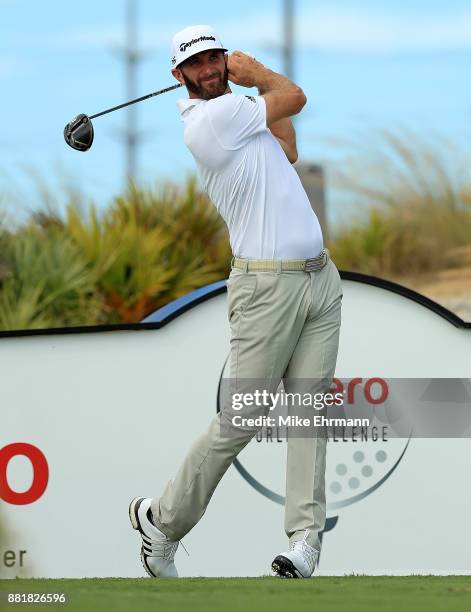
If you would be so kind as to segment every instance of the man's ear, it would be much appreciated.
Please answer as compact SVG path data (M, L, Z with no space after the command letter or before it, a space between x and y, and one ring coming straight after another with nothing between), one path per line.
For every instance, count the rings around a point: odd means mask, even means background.
M179 68L175 68L170 71L175 78L177 80L182 84L184 84L185 83L181 72Z

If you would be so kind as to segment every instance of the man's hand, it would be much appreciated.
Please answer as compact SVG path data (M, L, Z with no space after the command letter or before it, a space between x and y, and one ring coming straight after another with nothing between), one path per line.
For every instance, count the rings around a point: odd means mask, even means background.
M263 65L250 56L240 51L234 51L228 58L227 63L229 80L234 83L246 87L254 87L256 84L257 76L257 72L263 69Z
M258 87L260 95L265 98L267 114L267 125L279 142L290 162L294 163L297 159L296 135L289 117L301 111L307 99L301 89L287 78L270 70L250 56L239 51L234 51L228 58L228 77L234 83L246 87Z
M234 83L246 87L257 87L260 95L265 98L267 113L267 126L270 127L280 119L287 118L300 112L307 101L301 88L285 77L269 69L248 55L239 51L234 51L228 58L227 62L229 79Z

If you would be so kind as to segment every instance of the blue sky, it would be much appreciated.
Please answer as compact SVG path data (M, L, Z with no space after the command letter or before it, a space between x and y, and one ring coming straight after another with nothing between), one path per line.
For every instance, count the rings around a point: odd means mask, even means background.
M300 155L302 159L342 164L348 148L342 142L360 138L366 151L370 136L378 129L406 126L427 137L443 136L459 144L468 138L471 119L471 8L469 1L451 0L341 1L324 2L296 0L297 47L296 79L308 95L309 103L297 123ZM79 112L91 114L125 100L124 69L117 56L124 39L125 0L83 0L79 3L55 0L0 0L0 87L2 95L2 128L0 132L0 191L4 205L18 215L37 204L37 193L30 178L33 170L63 203L62 185L69 182L102 207L121 189L124 178L124 146L118 136L126 121L126 110L95 120L95 142L89 153L79 153L65 146L62 134L64 124ZM153 0L138 0L141 44L148 57L139 67L138 90L139 96L173 83L169 70L169 44L173 32L191 23L211 23L218 31L228 49L249 50L274 70L281 69L279 46L281 39L281 1L195 2L164 3ZM182 180L195 169L192 157L183 145L181 124L175 103L181 90L138 105L139 124L144 136L139 156L139 180L149 184L161 179Z

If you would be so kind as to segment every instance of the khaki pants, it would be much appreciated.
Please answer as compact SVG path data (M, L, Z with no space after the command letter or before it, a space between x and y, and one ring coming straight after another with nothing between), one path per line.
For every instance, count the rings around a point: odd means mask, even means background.
M342 289L339 274L333 262L329 259L323 269L312 272L257 272L232 269L228 282L228 308L231 331L230 377L240 379L263 379L272 381L275 389L282 378L295 379L333 379L336 364L341 314ZM178 540L187 534L203 515L218 483L237 455L253 436L253 432L231 437L221 435L221 416L219 412L212 420L208 429L192 446L174 480L169 482L160 498L154 498L151 506L155 523L171 540ZM307 437L288 437L286 480L285 530L291 543L304 537L309 544L320 550L319 532L323 530L325 522L325 476L326 442L325 435L315 435Z

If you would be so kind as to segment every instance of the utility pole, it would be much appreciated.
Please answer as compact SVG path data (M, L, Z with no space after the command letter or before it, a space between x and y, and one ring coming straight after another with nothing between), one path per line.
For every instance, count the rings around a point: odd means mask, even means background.
M136 48L137 32L137 0L127 0L127 13L126 17L127 27L127 45L125 53L126 71L126 99L134 99L137 95L136 90L138 53ZM138 136L137 135L137 121L136 106L132 105L127 110L127 127L125 135L126 141L126 172L128 180L133 180L136 175L136 148Z
M119 59L124 61L125 69L125 99L133 99L137 97L137 71L139 62L143 59L143 54L140 53L138 46L138 0L125 0L125 24L126 34L125 38L126 42L123 48L119 50ZM138 145L141 138L138 129L138 110L136 105L132 105L127 108L126 113L126 126L123 131L121 136L125 144L125 184L136 179L137 171L137 157Z
M126 13L126 35L127 43L124 52L124 56L126 72L126 99L130 100L137 97L137 67L140 57L137 48L137 0L127 0ZM132 105L127 110L127 126L125 132L126 154L126 181L135 180L137 167L137 144L138 140L137 123L137 110L136 105Z
M313 209L317 216L321 225L324 237L326 240L328 230L327 225L325 185L325 178L322 166L314 163L297 162L295 168L299 176ZM284 75L288 77L290 80L295 81L295 54L294 50L295 34L295 0L283 0L283 42L282 46L283 66ZM296 117L292 117L293 124L296 124Z
M284 73L290 80L294 80L294 0L283 0L283 34L284 32L283 47Z

